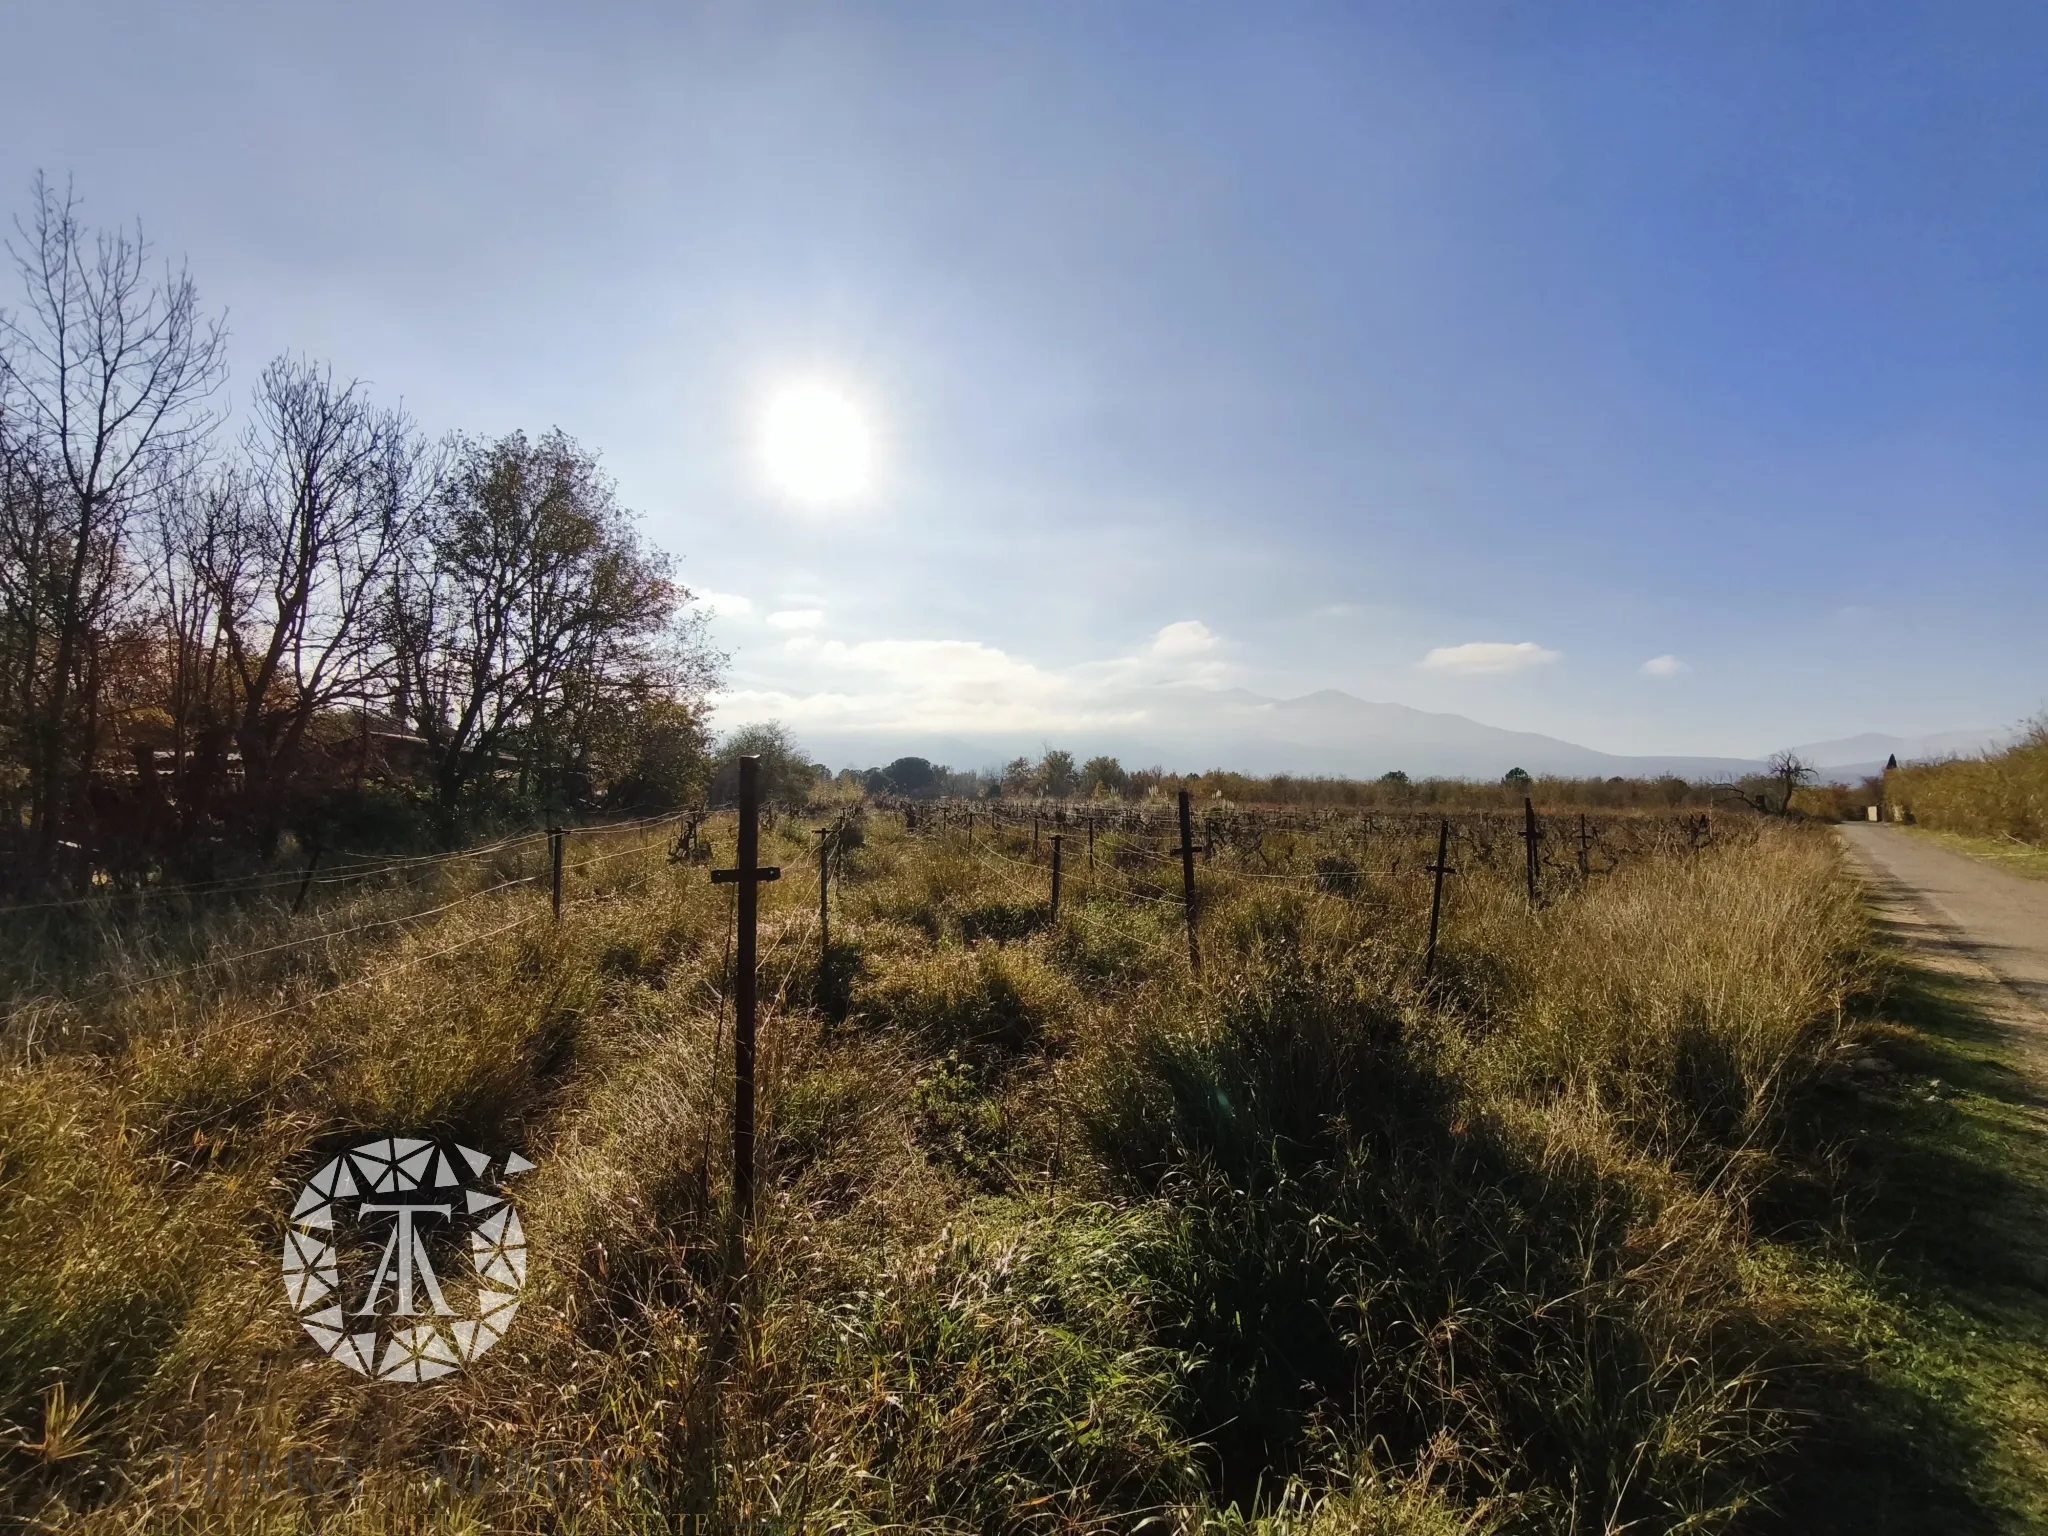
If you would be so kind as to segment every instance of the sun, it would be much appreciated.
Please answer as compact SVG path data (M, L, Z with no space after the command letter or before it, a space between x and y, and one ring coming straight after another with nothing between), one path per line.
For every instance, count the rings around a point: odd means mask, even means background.
M817 504L846 502L867 490L873 472L874 440L869 424L856 404L842 391L823 383L807 382L786 386L771 397L761 421L760 449L769 478L778 490L796 500Z

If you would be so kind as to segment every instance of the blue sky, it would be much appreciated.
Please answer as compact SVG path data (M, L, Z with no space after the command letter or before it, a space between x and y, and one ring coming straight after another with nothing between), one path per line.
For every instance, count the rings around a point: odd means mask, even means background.
M2035 5L1702 4L407 6L10 5L0 46L0 192L18 210L35 170L74 176L96 218L137 217L229 313L240 383L287 347L371 380L435 429L565 428L601 451L648 531L714 601L734 666L725 719L774 712L811 737L1113 737L1142 689L1240 687L1287 697L1327 686L1627 752L1752 754L1829 735L2006 725L2047 702L2048 11ZM879 439L875 484L851 505L802 507L775 493L756 449L764 402L795 379L827 379L861 406Z

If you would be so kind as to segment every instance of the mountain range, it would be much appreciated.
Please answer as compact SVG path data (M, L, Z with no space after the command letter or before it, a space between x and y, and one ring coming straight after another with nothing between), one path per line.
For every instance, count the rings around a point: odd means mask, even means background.
M985 766L1016 755L1035 757L1048 746L1064 747L1083 758L1100 753L1116 756L1128 766L1156 763L1179 769L1225 767L1250 773L1374 777L1397 768L1411 775L1495 779L1517 765L1532 774L1583 777L1676 775L1690 779L1729 780L1762 770L1765 757L1612 754L1542 734L1491 726L1464 716L1364 700L1334 689L1282 700L1240 690L1155 689L1122 701L1114 716L1038 736L934 734L894 730L798 733L806 748L836 765L866 766L913 754L960 768ZM1793 747L1828 780L1852 783L1881 769L1892 754L1902 763L1976 752L1999 745L2006 733L1982 728L1911 737L1873 733Z

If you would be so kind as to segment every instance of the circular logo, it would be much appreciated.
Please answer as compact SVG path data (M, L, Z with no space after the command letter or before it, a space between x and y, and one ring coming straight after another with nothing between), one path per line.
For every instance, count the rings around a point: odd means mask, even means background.
M286 1294L307 1332L329 1357L377 1381L414 1382L441 1377L492 1349L512 1322L528 1271L524 1233L504 1181L534 1166L514 1152L493 1170L492 1158L464 1146L406 1138L385 1138L364 1143L331 1160L304 1185L289 1217L282 1258Z

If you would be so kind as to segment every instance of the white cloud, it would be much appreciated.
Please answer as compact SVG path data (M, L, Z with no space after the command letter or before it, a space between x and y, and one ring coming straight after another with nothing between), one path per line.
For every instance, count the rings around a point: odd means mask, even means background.
M854 642L795 633L777 649L782 661L773 674L723 692L714 701L720 728L771 718L817 733L886 731L1013 735L1125 726L1146 720L1163 701L1224 684L1231 669L1200 654L1220 645L1220 637L1193 620L1165 628L1136 652L1050 670L978 641L882 639Z
M1656 679L1668 679L1688 670L1688 665L1675 655L1666 654L1649 659L1638 668L1640 675Z
M766 621L772 627L788 630L814 629L822 625L825 616L822 610L814 608L775 611L769 614Z
M853 643L829 639L807 653L822 673L815 691L737 690L721 694L717 706L722 719L779 718L796 727L1003 733L1069 728L1136 718L1130 710L1115 708L1075 677L1046 670L980 642L953 640L881 640Z
M706 591L699 591L694 596L695 604L720 615L731 617L750 616L754 611L754 606L750 599L734 594Z
M1198 620L1185 620L1168 624L1160 629L1149 646L1149 653L1155 657L1168 658L1195 655L1211 650L1219 643L1219 637Z
M1431 649L1420 662L1422 668L1473 675L1507 674L1552 663L1560 659L1560 653L1525 640L1519 643L1477 642Z

